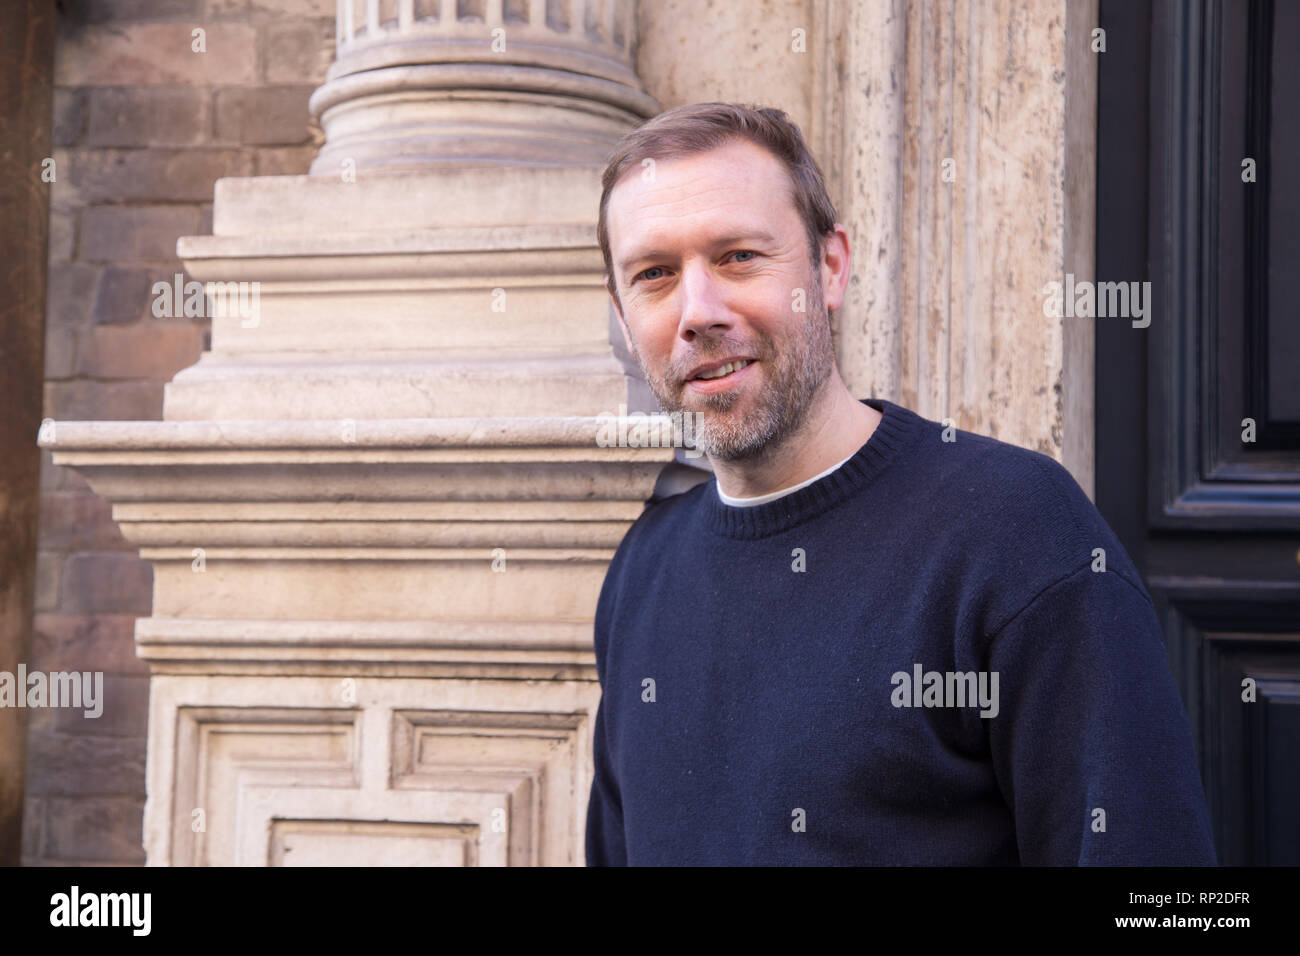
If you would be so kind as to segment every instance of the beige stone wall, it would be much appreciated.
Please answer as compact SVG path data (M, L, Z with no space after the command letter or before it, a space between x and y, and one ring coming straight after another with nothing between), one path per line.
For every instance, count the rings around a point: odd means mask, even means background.
M55 420L161 419L164 382L197 359L208 335L208 319L153 318L151 285L182 270L175 251L178 236L209 232L214 181L221 176L305 173L319 137L309 120L307 101L333 56L333 0L69 0L59 19L54 117L56 178L52 194L44 415ZM141 863L148 669L135 655L133 621L151 612L152 571L122 537L106 503L76 473L52 465L44 452L34 637L29 669L104 671L106 701L103 716L93 721L67 709L31 712L23 850L24 863ZM204 29L206 53L192 51L194 28Z
M639 4L637 70L648 92L666 108L702 101L741 102L784 109L805 132L810 130L817 114L811 97L820 46L815 17L817 4L809 0L758 0L741 4L708 3L703 0L659 0Z

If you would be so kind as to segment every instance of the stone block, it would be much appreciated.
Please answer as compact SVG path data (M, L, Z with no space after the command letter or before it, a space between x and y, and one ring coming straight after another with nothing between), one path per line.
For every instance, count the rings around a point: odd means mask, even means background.
M252 173L252 158L245 151L226 149L141 149L137 150L78 150L72 153L69 174L79 197L86 203L140 200L189 200L200 202L211 199L214 182L222 176L244 176Z
M182 86L170 87L144 87L109 87L89 90L89 123L85 142L92 146L178 146L193 145L205 141L211 128L210 93L207 89Z
M46 331L44 355L45 379L63 379L72 376L76 363L76 350L78 334L76 329L60 325L51 325Z
M42 735L31 734L28 743L27 788L29 793L44 796L107 796L144 797L145 761L146 746L144 736L127 738Z
M149 676L122 676L106 674L103 679L102 692L102 711L98 717L86 717L84 709L64 708L53 710L53 729L60 734L74 734L80 736L126 737L144 737L147 732L149 696Z
M64 13L71 21L81 23L103 23L111 21L142 20L168 20L173 19L196 20L202 15L202 0L63 0L62 7Z
M160 381L102 383L89 381L70 380L63 382L46 382L44 388L44 416L60 420L156 420L162 417L164 383Z
M50 211L49 254L49 262L66 262L73 257L75 248L77 208L68 206L52 206Z
M151 314L153 296L151 289L155 281L171 281L172 276L181 269L177 263L169 273L166 268L126 267L111 265L104 269L100 276L95 295L92 317L96 324L125 324L148 318Z
M170 259L175 256L177 239L181 236L194 234L199 220L198 210L192 206L147 205L143 206L95 206L83 210L80 243L80 258L90 261L117 261L133 259Z
M143 799L98 798L92 799L53 799L46 801L44 844L44 856L47 861L70 860L89 862L139 864L145 861L142 839Z
M87 480L78 473L69 468L54 465L52 461L52 451L48 448L41 448L41 471L40 486L42 493L49 491L90 490L90 486Z
M254 156L256 176L306 175L316 154L316 145L304 145L288 147L267 147L256 150Z
M335 55L335 21L331 18L327 20L304 20L266 26L263 31L263 61L267 83L322 83Z
M93 494L74 492L56 492L42 495L39 508L39 530L41 547L57 551L105 550L126 549L130 546L111 517L111 504L105 499Z
M129 552L82 552L70 556L63 566L62 603L64 611L87 613L119 613L147 615L151 612L153 592L153 569L150 563Z
M208 0L207 13L209 17L261 20L269 19L334 18L336 14L336 0Z
M88 331L81 344L78 366L79 373L97 379L143 379L170 380L178 371L193 364L199 357L202 340L202 327L185 318L167 318L127 325L98 325Z
M94 25L61 34L55 57L55 85L64 87L87 86L172 85L194 86L227 85L251 85L256 83L256 30L247 24L211 22L205 18L202 26L189 22ZM203 29L203 52L193 50L193 29Z
M131 614L93 614L39 613L34 616L32 644L30 658L32 665L43 670L86 670L140 677L148 676L148 665L136 656L134 637L136 616Z
M41 550L37 554L35 573L36 579L35 600L34 604L36 612L56 611L58 605L61 568L64 555L57 552Z
M101 269L97 266L81 262L50 262L47 283L47 328L62 327L76 328L88 324L94 300L96 286Z
M53 95L53 126L52 130L53 146L75 146L81 141L86 125L86 91L78 89L55 89Z
M23 812L21 851L24 866L29 865L26 860L39 858L42 852L41 839L44 828L44 801L37 799L28 799L24 801Z
M44 184L47 170L49 174L48 185L51 207L77 207L85 204L77 192L69 173L70 163L68 147L56 147L51 150L52 165L47 165L42 161L41 170L42 181Z
M253 89L227 88L218 90L215 96L216 138L218 142L263 145L287 145L300 144L310 140L308 101L314 87L302 85L257 88Z

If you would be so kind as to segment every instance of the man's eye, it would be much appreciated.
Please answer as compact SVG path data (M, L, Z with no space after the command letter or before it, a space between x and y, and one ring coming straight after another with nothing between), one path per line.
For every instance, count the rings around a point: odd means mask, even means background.
M651 267L648 269L643 271L633 278L634 283L638 279L644 279L648 281L652 281L659 277L650 275L650 273L658 271L663 272L662 267Z
M740 256L744 255L751 256L757 256L757 253L751 250L741 250L734 253L733 252L733 256ZM753 261L749 259L744 260L738 260L741 261Z

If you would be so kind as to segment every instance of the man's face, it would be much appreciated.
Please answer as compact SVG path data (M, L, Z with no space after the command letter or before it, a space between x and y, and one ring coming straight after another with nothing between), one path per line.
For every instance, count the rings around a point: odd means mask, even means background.
M712 458L741 459L756 455L771 442L779 443L801 425L833 367L833 351L821 269L812 267L806 231L793 202L791 180L779 160L747 140L735 140L715 150L656 163L650 178L636 168L613 189L606 209L612 261L624 335L662 409L669 412L704 412L696 446ZM838 308L841 289L832 289Z

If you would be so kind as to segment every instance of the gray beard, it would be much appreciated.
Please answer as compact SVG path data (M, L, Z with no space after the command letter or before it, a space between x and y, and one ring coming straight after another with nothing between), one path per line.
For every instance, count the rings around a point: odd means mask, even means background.
M778 446L802 426L817 395L833 368L834 358L829 316L817 281L809 281L809 311L791 314L806 319L801 326L791 329L786 349L777 350L770 339L759 339L758 360L765 365L767 382L755 400L753 412L742 417L730 412L742 396L735 389L715 394L693 396L694 405L689 408L676 398L684 393L685 383L674 392L667 379L653 375L643 363L639 348L633 352L647 383L664 412L703 413L695 433L695 447L713 459L740 460L758 457ZM749 343L730 341L722 337L698 338L701 346L691 358L691 364L740 352L750 353Z

